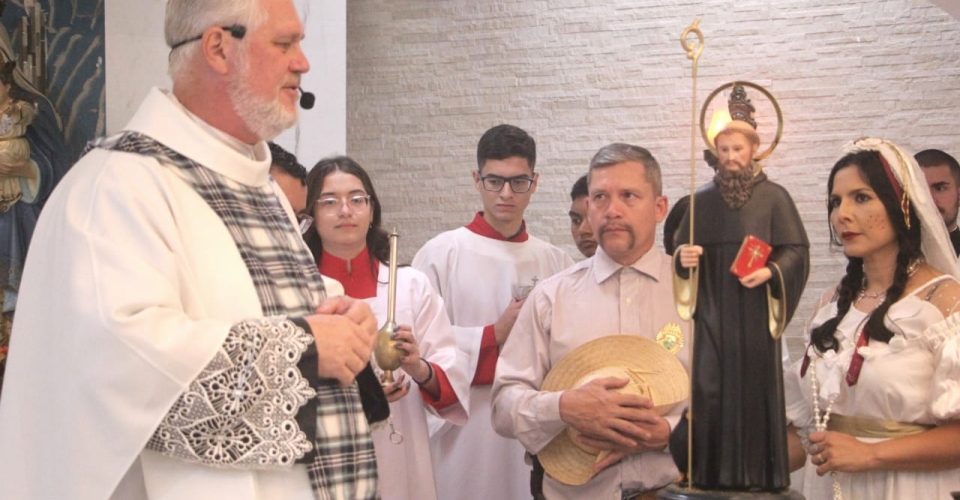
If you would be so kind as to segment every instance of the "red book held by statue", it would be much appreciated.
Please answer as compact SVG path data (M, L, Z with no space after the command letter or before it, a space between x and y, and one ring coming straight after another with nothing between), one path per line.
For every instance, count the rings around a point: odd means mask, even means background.
M762 240L752 235L747 235L744 239L730 270L735 275L742 278L765 266L772 249L770 245Z

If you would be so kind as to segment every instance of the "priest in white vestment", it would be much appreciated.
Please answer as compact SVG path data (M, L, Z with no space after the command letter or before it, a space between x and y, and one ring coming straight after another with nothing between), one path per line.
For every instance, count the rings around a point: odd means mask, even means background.
M265 141L296 122L299 78L310 68L300 46L304 30L291 0L237 0L229 2L168 1L166 23L173 91L152 90L122 134L97 142L60 183L41 214L25 269L0 414L0 495L18 499L283 499L375 498L376 472L372 440L354 379L367 366L377 324L366 304L345 298L330 299L296 227L291 210L269 179L270 155Z

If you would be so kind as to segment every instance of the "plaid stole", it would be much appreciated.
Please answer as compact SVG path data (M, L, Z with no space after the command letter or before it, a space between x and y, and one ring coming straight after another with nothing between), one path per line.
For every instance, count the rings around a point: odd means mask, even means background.
M221 219L233 238L252 279L259 298L264 316L302 317L313 313L316 306L325 296L322 279L297 230L291 222L270 186L256 187L241 184L203 166L148 136L135 132L125 132L118 135L93 142L88 147L131 153L152 157L162 164L176 167L179 174L206 202ZM373 444L356 384L343 388L333 379L320 379L317 388L315 452L307 465L313 489L318 499L376 498L377 478ZM316 380L311 373L308 378Z

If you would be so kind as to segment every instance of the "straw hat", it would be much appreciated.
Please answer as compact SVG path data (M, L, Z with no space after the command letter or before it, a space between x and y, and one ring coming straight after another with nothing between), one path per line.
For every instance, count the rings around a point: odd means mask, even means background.
M676 404L688 398L689 392L689 377L679 359L654 341L637 335L614 335L597 339L582 345L562 358L547 374L541 387L541 391L562 391L579 387L595 379L607 377L627 378L629 382L620 392L639 395L652 399L657 414L664 415ZM537 455L545 471L554 479L568 485L580 485L586 483L594 475L593 466L598 459L599 451L580 444L575 439L578 432L570 426L546 446Z

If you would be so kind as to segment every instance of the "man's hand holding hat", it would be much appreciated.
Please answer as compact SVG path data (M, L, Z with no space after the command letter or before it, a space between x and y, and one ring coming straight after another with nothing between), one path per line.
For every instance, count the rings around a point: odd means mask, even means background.
M669 437L670 427L665 419L653 411L653 402L648 398L632 393L617 391L628 385L629 380L624 378L608 377L593 380L579 387L565 391L560 397L560 417L578 433L575 439L580 445L600 451L594 469L595 473L615 463L625 456L645 451L663 449Z

